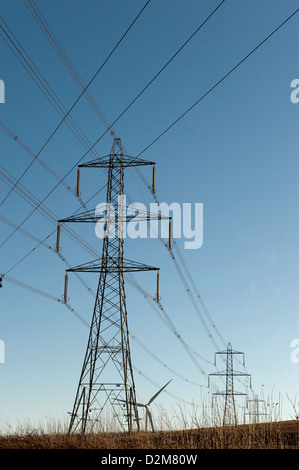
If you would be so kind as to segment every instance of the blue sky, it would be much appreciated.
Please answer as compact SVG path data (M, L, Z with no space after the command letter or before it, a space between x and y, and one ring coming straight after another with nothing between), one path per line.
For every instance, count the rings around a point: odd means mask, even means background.
M289 418L290 409L286 394L294 398L298 388L298 365L290 361L290 342L299 336L298 307L298 118L299 106L290 101L291 81L299 77L295 51L299 19L298 14L183 119L141 156L156 163L158 200L168 202L202 202L204 206L204 244L199 250L184 250L182 239L177 243L217 328L233 348L245 352L247 372L251 373L254 391L283 398L283 417ZM62 305L22 289L4 280L1 295L0 337L5 342L6 362L0 365L0 423L14 423L27 417L34 422L49 417L63 419L72 407L86 346L88 330ZM115 130L130 154L137 155L191 105L255 47L298 7L298 1L266 0L228 0L117 124ZM138 21L89 88L110 124L220 2L211 0L152 0ZM89 81L144 4L141 0L83 1L39 0L38 6L85 82ZM161 386L173 377L169 392L200 405L207 383L174 336L137 291L127 285L129 325L131 332L168 365L186 378L204 386L196 387L174 375L150 356L132 339L131 346L138 397L145 400L158 390L145 375ZM61 118L7 46L1 41L1 75L6 87L6 103L0 105L1 118L34 152L38 152ZM161 267L161 302L183 338L206 360L213 362L215 349L195 312L167 251L157 240L126 240L126 258ZM1 0L2 17L68 110L80 92L23 2ZM65 266L50 250L40 247L8 274L57 297L62 297ZM39 157L62 177L86 152L64 123ZM18 179L31 160L23 149L1 130L1 165ZM83 97L71 113L92 144L104 132L105 127ZM17 232L1 249L1 272L5 273L25 254L35 246L35 242ZM57 182L35 162L22 180L22 184L41 200ZM71 215L79 206L75 198L60 186L44 203L60 218ZM74 277L70 277L69 296L71 305L89 322L93 308L93 300ZM33 208L13 192L1 207L1 215L19 224ZM102 172L82 171L81 197L86 200L106 182ZM143 182L129 171L125 189L136 202L154 202ZM74 266L93 258L62 234L62 249L65 257ZM56 227L36 212L22 227L41 239ZM97 249L102 248L91 225L75 225L74 229ZM141 272L135 279L147 290L155 293L155 275ZM108 133L95 148L101 156L108 154L113 142ZM176 407L178 401L170 395L162 394L158 403L168 408ZM1 244L13 230L1 222ZM97 281L96 276L85 274L84 278L95 290ZM103 192L89 206L90 210L105 199ZM207 374L216 370L204 360L201 365ZM76 175L74 170L65 181L74 187ZM4 200L9 188L2 182L0 200ZM151 170L140 169L147 180L151 180ZM54 246L54 234L47 242Z

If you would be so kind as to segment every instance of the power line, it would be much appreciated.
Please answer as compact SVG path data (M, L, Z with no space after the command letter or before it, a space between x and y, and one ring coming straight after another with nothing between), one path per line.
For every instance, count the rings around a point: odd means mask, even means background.
M218 346L203 316L195 299L190 289L185 277L182 272L178 264L176 259L173 255L173 253L171 253L172 258L178 273L181 279L187 293L196 312L208 336L217 350Z
M269 35L257 46L248 54L221 79L203 95L176 120L162 133L150 144L141 152L139 153L137 157L141 155L149 148L167 132L198 104L207 96L219 85L248 58L268 40L285 24L299 11L297 9ZM142 91L119 116L113 123L111 127L115 124L120 117L129 109L138 98L150 85L154 80L166 67L195 34L200 28L199 27L196 31L177 52L165 65L155 77L148 84ZM201 316L196 303L194 303L194 299L187 285L186 289L191 300L199 316ZM183 283L185 283L184 277L179 269L179 273L182 279ZM105 132L96 142L92 147L93 148L105 134ZM210 16L220 7L223 2L222 1ZM223 338L222 338L217 329L217 333L222 341L224 342ZM205 322L203 322L205 329L207 330L207 326ZM209 315L207 311L205 305L204 307L208 315ZM212 338L210 333L208 332L210 338ZM215 347L218 348L217 344L215 343ZM188 270L187 274L190 279ZM201 317L202 321L204 319Z
M159 304L159 308L162 313L161 315L153 303L149 302L149 299L155 303L154 297L143 289L137 282L130 277L126 276L127 281L141 293L148 301L151 306L166 325L175 335L182 345L189 356L201 373L207 377L207 375L193 355L195 355L204 361L212 365L214 365L211 362L205 359L195 351L190 348L176 328L160 301ZM26 288L36 293L60 302L61 300L29 285L10 277L7 273L9 272L25 258L22 258L19 262L8 271L3 277L13 283L21 287ZM168 366L167 366L160 360L139 341L133 336L134 339L148 352L165 367L169 369L173 373L187 382L197 385L199 385L185 378L180 374L176 372ZM92 291L79 275L78 273L74 273L78 279L94 297L95 294ZM65 303L68 309L75 313L76 316L82 321L78 313L72 308L68 302ZM34 251L41 245L45 246L44 239L25 256L26 257ZM70 263L68 263L61 253L58 253L59 258L70 268ZM87 326L89 327L88 323L84 321ZM50 247L53 252L54 250Z
M20 233L33 240L39 244L39 246L43 246L52 252L57 254L58 256L66 265L69 269L71 265L62 254L59 250L59 253L54 247L44 242L40 239L31 233L25 230L21 229L20 228ZM3 216L0 215L0 221L1 221L14 228L18 225L17 224ZM90 293L93 293L94 296L96 294L92 292L92 289L85 283L85 282L78 273L74 273L75 275L78 279ZM14 268L11 268L8 272L12 270Z
M55 251L53 247L45 243L40 239L34 235L27 231L21 228L19 229L20 233L21 233L39 244L41 244L50 250ZM0 216L0 221L13 228L19 227L18 226L16 223L9 219L1 215Z
M29 1L24 0L28 8L55 50L79 87L82 89L84 86L83 82L74 66L65 52L61 44L56 37L49 25L33 0ZM152 79L135 98L125 110L117 119L118 120L137 100L158 77L174 59L200 30L216 12L224 2L226 0L223 0L189 37L177 51L172 56ZM89 91L84 95L88 100L98 115L102 120L108 130L112 130L112 134L115 135L115 133L97 104ZM137 166L136 170L140 178L146 183L146 182ZM212 326L216 329L215 325Z
M4 246L7 242L16 232L31 216L38 209L40 205L44 203L48 198L56 189L61 183L59 181L41 201L36 207L18 226L4 241L0 246L0 248ZM62 179L61 181L63 181L81 161L83 159L80 159L65 175ZM18 181L17 181L15 185L12 189L11 191L13 191Z
M189 356L193 354L209 364L213 365L211 362L205 359L196 352L191 349L183 339L175 327L173 323L160 302L160 309L164 312L162 317L157 309L156 311L162 320L166 325L175 335L183 345ZM26 288L37 294L43 295L43 291L34 287L17 280L7 275L13 268L13 267L3 275L5 279L21 287ZM146 298L155 302L154 297L143 289L131 276L127 275L126 280ZM140 346L147 350L148 353L176 375L181 377L185 381L195 385L199 385L190 380L187 379L163 363L142 343L134 336L133 337ZM71 267L70 263L65 258L61 253L62 252L57 253L54 248L44 243L43 241L39 240L39 245L29 252L29 254L37 248L42 245L56 253L59 257L66 265L69 269ZM93 296L95 296L95 294L92 290L79 275L79 274L75 272L76 277ZM54 299L60 302L61 300L44 292L45 297ZM28 232L22 233L30 238L37 238ZM71 311L75 311L67 301L66 305ZM201 372L204 373L202 368L199 366L197 361L195 361L197 367L199 367ZM89 329L89 325L86 321L85 323ZM150 303L151 306L155 309L154 305ZM78 319L82 321L82 317ZM78 313L75 315L79 317Z
M182 344L185 349L189 355L203 374L205 373L194 357L191 357L195 354L183 339L182 337L177 331L162 305L159 301L159 309L163 312L164 318L162 317L163 321L166 317L166 322L167 326L171 329ZM7 271L6 275L37 249L40 245L46 246L45 241L57 231L53 230L47 237L42 240L37 239L38 245L33 248ZM130 283L136 288L146 297L151 298L152 302L156 300L147 293L137 284L137 282L130 279ZM53 212L54 216L53 221L57 224L57 217ZM82 248L88 249L86 242L83 246L81 242ZM33 238L33 236L27 232L23 234L25 234L31 238ZM93 252L92 248L89 249L96 257L97 253ZM65 258L61 254L60 258L66 262ZM80 239L77 237L75 241L80 243ZM199 358L205 360L198 354L196 354ZM106 185L105 185L100 189L102 190ZM65 263L69 266L70 267L69 263ZM87 285L88 290L90 290L88 287ZM20 230L19 228L16 229Z
M0 33L0 35L24 68L50 103L62 118L64 117L67 112L66 108L46 79L39 69L32 60L14 34L2 18L1 21L3 23L2 28L6 35ZM78 140L84 147L86 149L91 145L89 140L85 134L78 125L74 118L69 115L66 119L66 123ZM97 152L93 149L93 153L97 156ZM38 161L38 156L34 156Z
M75 81L82 91L86 86L79 74L74 65L71 61L43 15L38 7L34 1L30 1L24 0L27 7L40 27L52 46ZM106 127L109 127L109 124L101 109L99 107L91 93L90 90L86 90L85 97L93 108L96 113L103 122ZM113 129L111 129L111 134L114 135Z
M46 80L32 61L26 52L6 24L2 18L1 20L5 26L1 26L7 37L0 33L0 35L26 70L49 101L62 118L66 114L67 110L57 96ZM73 133L86 150L90 146L90 142L72 117L70 116L66 118L66 123ZM30 167L36 160L41 161L35 153L31 152L33 159L28 168L27 167L19 179L19 182L26 173ZM3 200L0 205L4 203L10 195L12 191L10 191ZM15 136L13 140L17 140ZM16 44L17 41L18 47Z
M278 31L290 20L298 13L299 9L297 9L285 20L274 30L248 54L240 61L226 74L212 87L203 95L190 107L150 144L142 151L138 154L136 158L138 158L156 142L163 136L176 124L194 108L198 104L229 76L256 51ZM192 303L197 313L200 318L205 329L213 343L216 348L218 348L217 344L210 333L206 323L202 317L191 291L182 272L179 267L176 261L172 250L170 250L170 254L176 266L179 275L184 285ZM225 342L216 327L212 322L213 327L219 336L222 342ZM211 318L204 304L202 304L208 317L211 322ZM188 268L185 263L185 270L187 267L187 275L191 280Z
M218 336L223 344L226 345L226 343L224 339L219 331L216 326L205 304L202 299L201 295L199 294L198 290L191 273L179 249L178 245L174 240L173 244L178 254L180 261L182 264L186 272L190 282L198 300L200 301L203 308L207 317Z
M59 298L40 289L9 276L5 275L4 277L6 281L24 289L46 298L53 301L63 304L67 309L73 313L76 318L89 329L90 327L89 323L85 320L69 302L64 302ZM150 379L139 369L137 369L139 374L143 375L145 378L159 388L161 387ZM168 393L172 396L180 401L190 404L190 403L174 394ZM145 348L150 355L154 356L148 348ZM178 376L181 375L173 370L170 371ZM143 344L137 339L134 335L134 339L140 343L138 344ZM188 381L189 380L181 376L184 380ZM188 382L192 383L191 381Z
M34 247L28 252L11 267L5 274L6 275L10 272L16 267L30 255L37 249L40 247L38 246L43 246L48 239L55 233L56 233L56 229L55 229L49 234ZM20 229L19 227L15 230L19 230Z
M193 307L196 313L201 321L206 332L209 338L212 342L215 348L215 349L219 349L218 345L215 340L205 320L204 319L199 306L194 297L191 290L186 278L183 273L177 261L174 253L172 249L170 250L167 242L163 239L161 237L159 233L157 233L158 240L168 249L169 253L177 271L187 293L191 301ZM220 338L224 342L222 337L216 327L205 305L201 302L201 308L203 308L206 315L209 321ZM200 296L197 289L195 287L196 292L196 296L199 300ZM188 275L191 276L189 269L188 271ZM185 264L185 270L187 267Z
M206 97L218 86L240 66L244 62L255 52L291 19L294 15L298 13L299 9L297 9L262 41L253 49L227 73L215 84L194 103L167 128L136 156L137 159L171 129L174 126L184 117ZM94 149L94 148L105 135L108 131L125 113L133 104L136 101L137 97L136 97L113 122L110 126L94 143L89 149L87 153L83 155L82 159L90 152ZM143 89L148 88L149 84ZM142 92L138 95L140 96Z
M243 62L259 47L268 39L284 24L296 13L297 13L298 10L295 12L283 23L273 32L258 46L240 62L232 70L222 79L211 89L210 89L208 93L203 96L205 96L213 89L224 80L224 78L225 78ZM177 120L173 124L171 127L179 120L200 101L203 97L199 100ZM157 138L159 138L167 132L170 128L170 126L166 131ZM144 151L148 148L150 147L147 147ZM151 144L150 144L151 146L154 142ZM157 140L156 138L155 142Z
M57 225L58 217L56 214L44 205L28 190L20 183L16 183L14 190L27 202L34 207L45 217L51 222ZM77 240L82 247L86 247L92 253L96 253L94 249L81 237L72 229L64 225L63 229L68 236L73 240ZM0 179L4 180L10 187L14 184L15 178L6 170L0 165ZM14 231L18 231L21 227L17 226Z
M82 87L83 83L73 65L67 57L61 45L58 41L53 32L36 6L34 1L28 1L24 0L27 6L42 29L48 38L50 42L68 69L79 86ZM218 5L180 47L146 85L137 95L113 123L110 126L106 118L103 118L103 112L98 113L107 128L107 132L113 128L113 127L118 121L132 106L151 85L193 38L212 17L223 4L226 0L222 0ZM34 4L29 6L28 3ZM94 105L94 99L92 103ZM97 111L99 108L97 105Z
M34 287L28 284L18 280L10 276L6 275L2 277L6 279L5 280L18 286L28 290L42 296L54 301L61 302L61 299L58 298L40 289Z
M34 158L35 154L33 150L19 137L2 121L0 119L0 126L4 132L5 132L18 144L30 155ZM70 191L74 196L76 191L70 187L67 183L65 183L61 177L55 173L53 169L42 160L40 158L37 158L37 161L64 186L64 188ZM85 202L80 198L81 207L82 206L86 208L86 205L103 190L107 186L105 184L98 190ZM10 178L14 180L14 185L22 187L23 194L25 194L24 191L29 192L25 187L20 185L14 177L6 170L1 166L3 170ZM17 224L13 223L7 224L14 228L20 231L24 231ZM36 197L30 192L31 197L35 198L38 201ZM8 179L5 174L6 182L10 183ZM19 191L19 195L25 199ZM57 220L57 216L55 216L56 222ZM4 221L2 217L2 221Z
M162 305L159 302L159 307L165 317L161 316L162 320L166 319L166 325L172 330L183 345L190 357L195 353L201 360L205 360L197 353L191 350L191 349L182 338L180 334L177 331ZM24 260L40 246L42 245L47 246L44 241L50 236L54 234L56 230L55 230L43 240L37 239L38 245L32 249L23 257L8 270L6 274L8 273ZM136 288L146 297L151 298L152 301L156 301L151 295L147 293L138 285L136 281L129 279L129 282ZM64 257L58 252L59 257L66 263L69 268L71 266L67 263ZM199 366L197 361L196 362L195 358L192 359L195 363L200 369L202 373L204 373L201 367ZM29 234L28 232L22 231L23 233L33 239L33 235ZM90 291L92 290L86 285L82 279L78 279L84 283L85 287ZM95 257L98 254L95 252ZM56 217L54 220L56 224ZM53 250L54 252L53 248L49 247Z
M175 53L164 66L155 76L142 91L133 101L129 106L129 107L133 106L132 105L141 95L151 84L170 63L188 43L195 35L213 15L224 2L226 0L223 0L205 20ZM12 237L15 232L13 232L0 246L0 248ZM83 159L93 148L95 144L94 144L82 158ZM21 226L28 218L29 218L34 211L22 222ZM4 200L7 198L13 189L13 187L11 190ZM59 181L61 182L65 179L64 178ZM40 152L36 155L37 158ZM86 90L89 85L84 89ZM113 126L110 126L107 130L111 127ZM56 189L58 185L54 188ZM22 177L25 173L21 176L22 179ZM126 108L126 110L130 108L127 108ZM73 167L71 171L72 171L74 167ZM44 200L41 202L44 202L45 198ZM122 116L124 113L123 111ZM82 96L81 94L80 97ZM32 161L31 164L33 163ZM27 171L26 169L25 172ZM4 202L3 200L2 203Z
M199 370L202 375L207 377L207 375L205 371L198 362L195 357L191 348L190 347L179 333L166 311L164 307L162 306L161 302L162 301L158 302L158 307L157 307L152 303L149 301L149 297L147 295L146 299L152 308L160 317L170 329L179 341L195 365Z
M35 154L33 150L11 129L10 129L8 125L1 120L0 121L0 126L5 133L11 137L14 142L15 142L29 154L31 158L35 158ZM57 173L47 164L41 159L37 157L37 160L43 168L56 179L60 182L61 179ZM62 185L73 194L75 194L75 189L73 188L65 182L63 180Z
M160 138L183 117L205 97L213 90L238 67L272 36L285 24L298 12L298 9L293 13L282 23L269 35L244 58L220 80L207 92L198 100L170 126L162 133L148 146L137 156L139 156L147 150L151 146ZM97 142L92 146L94 147ZM82 159L87 155L85 154ZM24 220L21 225L26 221ZM89 151L92 149L90 147ZM74 167L70 170L72 171ZM49 195L45 197L47 197L51 194L47 194ZM7 239L6 241L2 244L6 243ZM82 160L80 159L79 163ZM57 185L56 187L53 189L56 189ZM64 180L65 178L61 179Z
M138 158L171 129L175 125L206 97L218 86L228 77L256 51L277 32L289 21L298 13L299 9L297 9L262 41L253 49L226 74L212 87L204 94L190 107L178 118L164 131L155 139L143 150L138 154L136 158ZM188 294L193 305L196 311L202 320L203 320L198 309L198 307L190 290L185 278L184 277L176 262L174 255L172 250L170 253L176 265L176 267ZM194 288L194 283L192 279L189 271L186 264L183 263L188 276ZM209 331L205 322L202 322L209 336L212 340L215 346L218 348ZM220 338L222 342L224 342L223 338L218 331L215 325L215 330ZM210 320L211 322L211 318L204 304L202 304ZM213 328L214 326L212 322ZM182 262L182 256L181 259Z
M143 376L147 381L151 383L158 388L161 388L159 384L158 384L148 376L139 368L135 366L133 367L138 373L138 374ZM165 389L165 393L166 393L174 398L175 398L184 403L190 405L194 405L194 403L188 401L182 398L181 398L174 394L166 390Z
M100 72L116 50L131 29L139 18L147 6L151 2L148 0L144 6L138 14L130 25L117 43L104 61L101 65L88 83L85 88L80 94L58 125L54 130L36 155L36 159L37 158L47 145L56 133L66 119L74 108L81 98ZM34 163L35 159L33 159L26 169L22 174L18 181L24 176L32 165ZM0 27L3 31L6 36L8 36L2 25ZM0 205L1 206L5 200L6 200L10 193L5 197L5 198Z
M202 387L200 386L203 386L186 378L173 369L169 366L167 365L157 356L139 340L138 339L134 334L131 334L131 338L144 350L165 368L178 377L182 380L196 386Z
M6 274L10 272L23 261L31 254L40 246L45 246L49 247L45 242L56 232L56 228L42 240L41 240L28 232L24 230L18 225L1 216L1 220L5 223L15 228L15 231L19 231L24 234L35 240L38 244L34 247L11 267L6 273ZM27 202L39 208L41 213L46 217L53 223L57 226L58 217L51 211L42 205L37 199L30 196L30 191ZM66 234L83 248L90 252L92 255L97 256L97 252L84 240L76 234L74 230L64 226L64 230ZM16 188L20 186L25 189L22 191L27 195L25 187L19 183ZM97 193L101 192L107 185L103 185ZM3 173L0 169L0 179ZM13 178L7 171L5 172ZM23 197L22 194L23 193L19 194ZM50 247L52 250L54 249Z
M84 155L82 159L89 153L94 149L94 148L100 141L113 127L120 119L132 106L140 97L150 86L166 68L172 61L183 49L190 41L200 30L207 22L216 12L224 2L226 0L222 0L220 3L213 11L201 24L183 44L173 55L153 78L148 83L129 104L115 120L114 120L110 126L107 122L105 124L107 129L95 142Z
M194 356L196 356L200 359L212 365L212 363L201 356L189 346L178 331L161 303L161 301L158 303L159 309L156 309L155 304L156 302L154 297L143 289L137 282L127 275L126 277L127 281L141 293L165 324L171 330L182 345L189 356L201 373L207 377L207 375ZM61 300L42 291L12 278L5 274L3 277L13 283L36 293L60 302ZM202 386L191 381L172 369L160 360L134 336L133 338L154 358L173 373L183 379L183 380L192 384ZM64 303L69 310L75 314L79 319L82 322L89 327L89 325L67 301ZM76 277L93 296L95 296L95 294L92 290L76 272L74 273ZM70 264L59 251L58 256L69 268ZM41 241L38 246L42 245L47 246ZM34 247L32 251L39 247ZM50 247L55 253L57 252ZM152 303L148 301L149 299L153 302ZM12 267L8 272L12 270ZM160 310L162 314L159 313Z
M136 158L138 158L146 151L163 136L182 119L194 108L205 98L218 86L236 70L240 66L255 52L273 36L277 32L289 21L298 13L299 9L297 9L262 41L253 49L227 73L196 101L168 127L146 147L138 154Z
M190 357L194 355L197 356L200 360L212 365L212 363L200 355L189 346L178 331L166 310L162 304L160 299L158 303L154 297L139 285L127 275L128 282L136 288L144 297L147 301L151 307L164 323L176 337L182 345ZM203 375L206 375L203 369L196 360L195 357L193 357L192 360Z

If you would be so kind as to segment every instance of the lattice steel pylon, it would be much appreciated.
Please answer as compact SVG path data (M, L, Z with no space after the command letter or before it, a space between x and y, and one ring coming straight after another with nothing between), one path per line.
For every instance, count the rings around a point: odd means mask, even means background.
M260 417L263 416L264 418L269 415L268 414L267 412L261 412L260 409L260 403L262 403L262 405L265 409L265 400L261 399L260 400L256 394L253 399L248 399L247 402L247 406L249 410L249 412L244 414L250 415L249 416L249 422L252 424L256 424L260 422Z
M236 392L234 389L234 376L243 376L241 377L249 376L251 379L251 375L247 373L234 370L233 365L233 356L243 354L243 365L245 365L245 356L243 352L237 351L232 350L231 343L228 343L227 349L223 351L215 352L215 366L216 364L216 355L226 355L226 370L209 374L209 376L224 376L226 380L226 386L225 391L214 392L213 395L214 396L220 395L225 397L224 411L223 416L223 426L230 425L234 425L238 424L235 402L235 396L240 395L247 395L246 393L240 392Z
M124 155L120 138L115 138L109 155L78 166L79 168L108 168L108 179L105 211L87 211L59 221L59 225L68 222L90 222L101 223L104 231L102 254L101 258L67 270L69 272L94 272L99 273L99 279L87 347L69 426L69 432L80 432L95 431L98 423L103 423L103 409L110 410L122 429L130 432L135 429L139 429L139 422L133 371L130 348L124 273L129 272L155 270L159 268L131 261L124 258L124 223L132 219L132 215L127 215L126 208L119 203L124 195L124 171L126 167L145 165L153 165L155 163ZM150 220L151 213L139 214L139 220ZM120 400L124 400L126 405L120 405Z

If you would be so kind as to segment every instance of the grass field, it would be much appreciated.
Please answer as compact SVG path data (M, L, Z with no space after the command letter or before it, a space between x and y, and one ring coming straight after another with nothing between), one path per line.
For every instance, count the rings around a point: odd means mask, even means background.
M65 432L56 430L46 431L25 429L14 434L1 434L0 439L0 449L294 449L299 447L298 420L244 425L220 427L214 427L177 431L167 431L152 433L139 432L129 435L122 433L105 432L96 434L78 435L69 435Z

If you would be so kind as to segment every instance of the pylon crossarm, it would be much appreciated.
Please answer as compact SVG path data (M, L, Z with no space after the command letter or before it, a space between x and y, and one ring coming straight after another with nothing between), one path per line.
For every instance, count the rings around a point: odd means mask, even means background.
M243 372L237 371L233 371L233 374L236 376L249 376L250 378L251 374Z
M236 354L243 355L244 353L240 351L233 350L222 350L224 351L219 351L214 354L218 355L222 355L221 354L227 355L228 351L229 351L229 354Z
M245 373L237 371L232 371L232 375L235 376L251 376L251 374L247 373ZM220 372L210 373L209 376L226 376L227 374L227 372L225 371L218 371Z
M115 153L81 164L77 167L82 168L110 168L112 158L113 162L113 167L116 168L120 166L123 168L130 167L142 166L151 165L155 165L155 162L145 160L138 158L136 158L126 155Z
M90 262L82 264L78 266L67 269L67 272L82 272L103 273L107 272L112 273L133 272L144 271L158 271L159 268L128 260L124 260L122 264L117 260L108 260L107 264L103 265L101 261L95 260Z
M144 221L146 222L164 220L169 220L172 218L159 213L152 213L148 211L143 211L136 208L135 213L131 214L133 206L127 206L122 208L124 215L116 214L112 214L110 217L105 214L97 214L96 209L90 210L59 220L58 223L95 223L103 221L103 223L111 222L112 224L116 222L127 223L133 220L136 222L140 222Z

